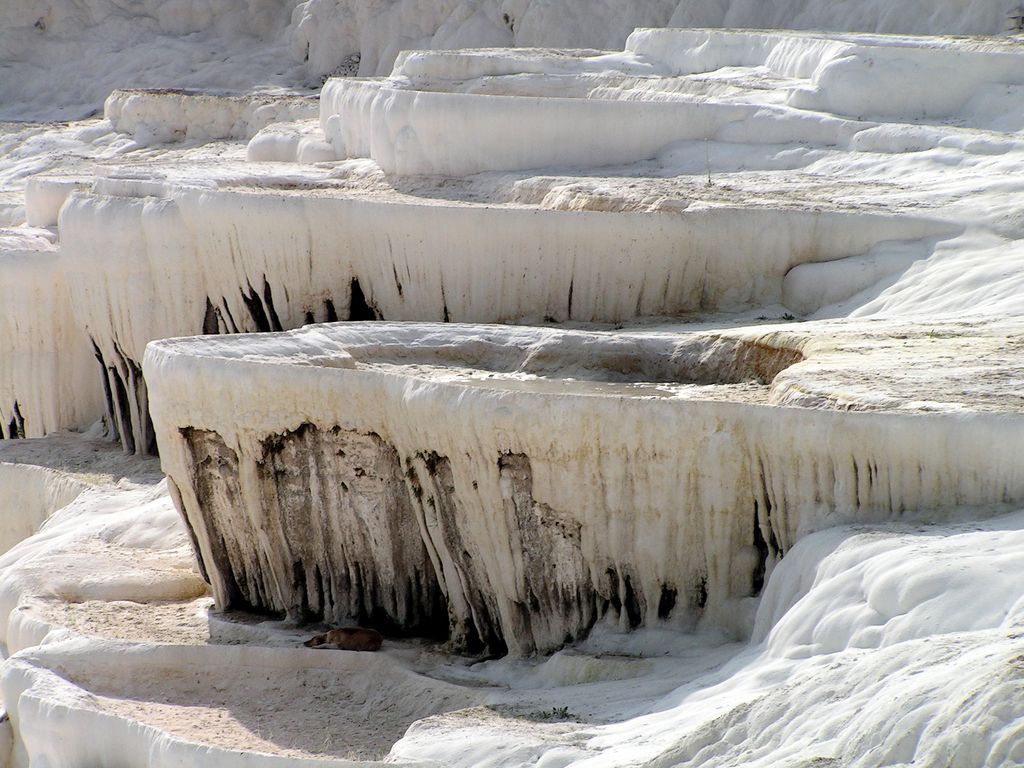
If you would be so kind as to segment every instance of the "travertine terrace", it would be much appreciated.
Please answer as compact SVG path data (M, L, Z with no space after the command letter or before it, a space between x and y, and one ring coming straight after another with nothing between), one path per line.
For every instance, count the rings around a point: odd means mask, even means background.
M1 765L418 766L1010 766L1024 763L1024 592L1024 299L1024 14L1003 0L583 3L578 0L233 0L120 4L53 2L41 16L30 6L0 9L0 120L0 176L0 623ZM345 624L377 628L387 637L378 654L304 649L310 634Z

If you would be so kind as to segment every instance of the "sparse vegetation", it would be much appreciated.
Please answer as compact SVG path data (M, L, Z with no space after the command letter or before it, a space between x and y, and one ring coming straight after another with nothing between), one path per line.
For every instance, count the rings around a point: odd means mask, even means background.
M549 709L526 711L510 707L498 706L491 706L487 708L503 716L535 722L578 722L579 718L569 710L567 706L558 707L554 706Z

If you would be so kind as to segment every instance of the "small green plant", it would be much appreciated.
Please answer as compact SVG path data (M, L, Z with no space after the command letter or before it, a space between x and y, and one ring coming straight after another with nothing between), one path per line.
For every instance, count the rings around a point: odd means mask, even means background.
M561 707L553 707L549 710L534 711L524 715L525 719L544 722L549 721L562 721L575 719L575 717L569 710L567 706Z
M538 722L580 721L578 717L571 712L567 706L556 707L554 706L549 709L529 711L506 705L486 705L486 708L503 716Z

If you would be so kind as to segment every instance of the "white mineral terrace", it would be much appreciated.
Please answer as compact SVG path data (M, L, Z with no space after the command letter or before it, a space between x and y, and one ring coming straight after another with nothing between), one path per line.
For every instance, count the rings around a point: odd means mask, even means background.
M145 368L163 465L180 498L219 604L343 620L350 617L391 628L429 628L440 589L456 644L522 653L556 650L604 618L627 627L701 619L744 637L744 604L800 536L837 523L898 519L906 510L981 507L1024 502L1023 431L1020 393L1007 392L998 412L975 412L959 387L1004 354L1002 374L1019 381L1019 328L911 331L898 349L903 379L861 395L858 385L893 363L895 349L884 342L855 351L811 353L804 383L799 346L815 346L815 330L767 334L600 333L485 327L336 324L279 335L165 341L151 344ZM800 399L810 391L825 409L779 407L772 402ZM929 370L928 402L917 401L916 371ZM768 387L783 369L790 387ZM931 372L948 355L954 359L940 375Z
M686 634L672 621L627 633L601 623L585 642L551 656L515 662L467 660L420 641L389 638L381 655L306 650L300 644L310 631L245 615L215 613L191 564L187 535L150 460L131 459L97 441L68 436L13 442L1 450L2 460L66 473L88 488L50 518L42 531L0 557L0 604L8 655L0 685L10 717L2 738L14 741L14 764L89 764L261 766L356 766L386 758L389 765L521 765L554 758L566 764L612 766L633 763L774 766L795 756L860 755L851 765L908 763L1011 766L1021 759L1019 635L1024 617L1019 585L1024 562L1024 513L938 524L908 512L903 524L832 528L803 538L775 567L758 604L751 644L730 642L712 631Z
M673 141L712 140L743 144L800 143L872 151L893 151L892 122L917 124L915 135L894 138L896 143L931 144L946 138L944 131L929 131L925 126L970 115L969 128L1016 128L1024 55L1016 45L938 42L923 38L662 29L634 31L623 54L563 51L410 52L400 55L389 79L336 78L324 85L320 121L339 158L369 156L387 173L464 175L493 170L510 171L540 167L613 165L652 158Z
M1017 0L467 0L54 0L0 4L0 122L0 176L0 768L152 767L690 768L1011 768L1024 762L1024 27ZM378 653L303 648L313 633L358 625L384 633Z
M1021 53L1011 43L872 36L641 29L623 53L492 50L404 53L390 79L328 81L321 102L322 133L307 119L308 100L292 95L245 97L172 91L114 93L106 103L112 125L138 134L128 143L104 137L98 176L90 183L79 163L51 169L26 184L26 217L37 225L57 227L57 274L44 278L74 319L68 332L53 327L60 313L32 312L17 317L68 343L82 360L98 355L105 372L81 405L39 403L54 378L80 390L77 369L32 361L0 394L7 431L17 402L29 435L89 422L105 392L108 416L129 450L153 449L140 361L151 340L199 333L280 330L333 319L446 320L475 322L610 321L693 312L747 311L780 304L800 316L864 311L909 314L1017 310L1020 272L991 266L1021 260L1012 191L1019 185L1021 115L1015 85ZM331 163L244 162L236 142L195 144L208 138L248 136L275 120L249 143L248 157L328 159L332 150L374 158ZM457 178L385 175L390 158L409 158L408 172L499 169L504 172ZM434 98L460 98L458 123L430 116ZM874 97L894 77L886 67L896 68L914 99ZM612 116L575 115L574 109L612 109L627 122L615 130ZM444 167L445 157L486 158L490 166ZM942 89L926 87L929 76L953 68ZM869 97L877 113L848 117ZM499 148L501 131L515 130L515 138ZM507 172L556 162L558 169ZM158 139L185 138L181 145L152 145ZM37 412L64 411L43 421Z

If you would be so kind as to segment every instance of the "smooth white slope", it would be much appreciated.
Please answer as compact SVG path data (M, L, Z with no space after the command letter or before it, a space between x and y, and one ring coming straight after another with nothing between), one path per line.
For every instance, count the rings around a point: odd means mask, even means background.
M388 174L462 176L485 171L509 171L552 166L605 166L651 159L673 142L711 140L736 144L785 143L863 151L890 151L874 135L900 131L905 123L950 124L949 128L920 129L917 142L956 143L961 128L996 128L1010 132L1021 127L1020 91L1024 56L1019 45L920 37L786 32L782 33L639 28L630 35L623 53L505 49L403 53L388 80L335 78L324 85L320 121L339 158L369 156ZM1012 145L1011 137L977 136L997 152Z
M0 460L0 487L4 488L8 500L4 515L0 523L0 550L5 552L35 533L54 511L64 508L89 486L79 479L49 468L26 464L10 463Z
M280 39L287 27L293 2L286 0L170 0L124 4L110 0L56 1L43 5L28 3L5 3L0 14L0 120L28 120L81 119L98 113L104 99L114 88L171 86L250 90L257 87L292 86L302 83L301 61L292 60Z
M756 633L764 639L721 669L652 703L648 715L605 726L571 727L530 738L498 723L464 726L454 717L435 718L416 725L392 752L396 758L426 757L452 766L677 766L699 767L805 765L879 766L940 765L958 768L1008 768L1024 761L1024 671L1020 659L1020 639L1024 621L1024 512L986 522L832 530L807 537L776 567L761 603ZM643 680L623 684L643 687Z

